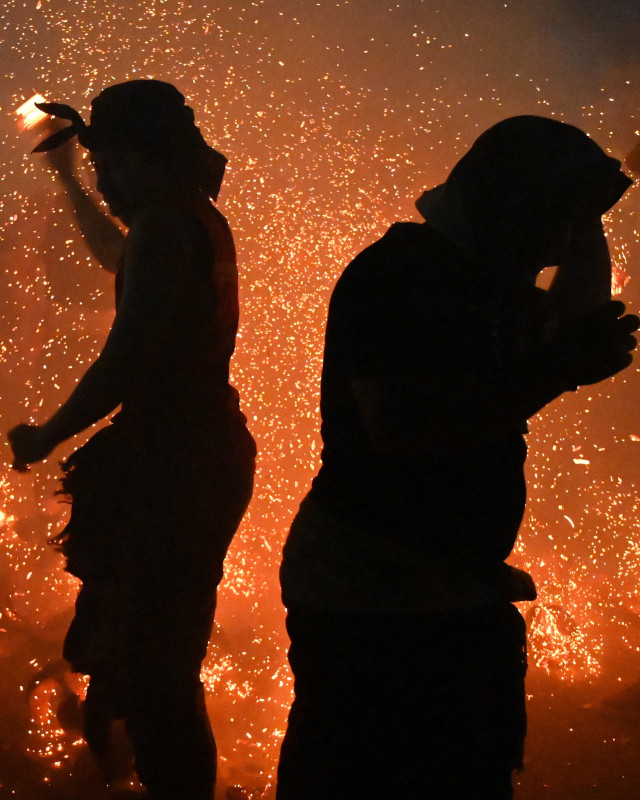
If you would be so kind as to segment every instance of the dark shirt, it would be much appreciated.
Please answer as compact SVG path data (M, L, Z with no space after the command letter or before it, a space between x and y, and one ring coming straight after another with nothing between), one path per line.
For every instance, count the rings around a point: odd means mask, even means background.
M485 287L480 268L434 229L414 223L395 223L383 237L356 257L340 277L331 299L327 324L321 394L323 452L321 469L313 483L311 497L322 506L341 513L379 535L389 537L438 556L503 561L514 545L524 509L525 495L523 468L527 450L520 432L507 434L484 447L471 447L455 455L414 457L383 454L373 449L363 428L351 381L359 377L399 378L404 375L438 376L464 370L481 373L504 368L510 347L508 316Z

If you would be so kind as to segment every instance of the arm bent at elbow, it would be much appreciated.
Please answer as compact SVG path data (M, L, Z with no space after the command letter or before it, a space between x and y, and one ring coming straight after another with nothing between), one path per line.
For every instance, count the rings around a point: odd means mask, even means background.
M14 457L13 468L19 471L25 471L28 465L40 461L48 456L59 444L97 422L116 408L121 402L121 390L119 384L101 362L99 358L87 371L69 398L57 412L44 425L35 425L21 424L9 431L8 438Z
M373 448L381 452L410 456L447 455L488 444L512 431L522 431L525 422L562 393L609 378L629 365L636 342L632 334L640 325L637 316L624 314L624 304L613 301L560 326L550 344L541 348L529 358L499 370L476 372L463 368L448 372L353 379L352 384L362 423Z
M105 213L94 198L86 191L74 174L60 174L60 179L65 187L65 197L70 206L91 254L105 270L114 274L118 271L124 247L125 235L112 218Z
M58 444L85 429L111 412L121 403L128 389L134 382L140 368L147 362L149 349L159 328L165 325L173 303L172 280L176 265L188 249L189 231L171 209L158 211L141 218L132 228L125 261L123 291L113 325L100 356L87 371L65 404L42 426L19 425L8 434L14 453L14 467L19 469L46 457Z
M611 260L601 217L588 217L574 224L571 229L571 241L549 290L549 296L557 318L561 321L574 318L584 313L592 311L611 299Z

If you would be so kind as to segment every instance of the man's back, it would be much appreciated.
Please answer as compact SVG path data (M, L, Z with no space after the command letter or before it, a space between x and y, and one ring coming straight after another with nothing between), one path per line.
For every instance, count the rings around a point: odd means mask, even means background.
M362 252L346 269L335 288L329 309L321 394L323 466L313 485L311 498L329 509L347 513L375 533L442 556L505 559L513 546L524 508L523 466L526 450L520 432L513 432L482 448L469 446L451 456L426 451L412 455L377 452L364 429L353 386L353 379L372 377L401 381L403 376L417 374L438 382L444 375L500 368L508 342L501 341L499 309L492 309L476 269L463 253L427 225L396 223L383 238Z

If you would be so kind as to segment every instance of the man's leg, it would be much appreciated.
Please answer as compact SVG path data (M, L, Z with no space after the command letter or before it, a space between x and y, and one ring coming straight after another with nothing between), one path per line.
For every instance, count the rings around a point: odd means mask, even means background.
M132 586L124 605L123 718L133 746L138 775L153 800L211 800L214 791L216 770L216 748L206 708L204 689L200 679L201 664L205 656L214 618L217 574L209 587L193 585L176 569L176 578L172 580L172 573L162 570L156 577L151 570L145 577L143 586Z
M516 609L505 603L505 607L437 614L397 615L317 612L290 608L287 623L291 639L290 660L295 679L295 698L282 748L278 777L278 800L334 800L359 797L378 800L412 800L422 796L448 800L510 800L512 771L519 763L524 732L524 626Z
M125 722L134 750L138 777L148 789L151 800L213 800L216 774L216 748L205 704L204 689L200 681L191 676L172 675L170 679L160 672L153 675L142 675L131 688L131 695L126 709Z

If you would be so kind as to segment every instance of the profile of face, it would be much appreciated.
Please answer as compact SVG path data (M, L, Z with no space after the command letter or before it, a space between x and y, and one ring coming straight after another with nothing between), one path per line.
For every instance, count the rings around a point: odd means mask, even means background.
M126 225L130 225L137 212L154 197L157 192L159 181L152 164L142 151L127 147L110 147L94 152L91 157L97 179L97 188L109 207L110 213L123 221Z

